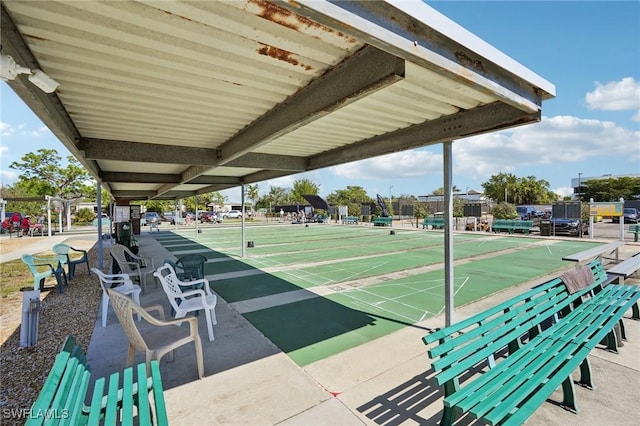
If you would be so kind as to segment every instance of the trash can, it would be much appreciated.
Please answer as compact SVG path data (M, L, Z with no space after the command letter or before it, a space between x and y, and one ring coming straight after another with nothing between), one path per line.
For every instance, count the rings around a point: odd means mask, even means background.
M132 224L129 222L118 222L116 229L116 242L129 248L130 246L132 235Z
M41 307L40 300L40 290L35 290L33 291L24 291L23 296L22 320L20 334L20 347L24 348L34 346L37 344L38 338L38 333L39 315Z
M540 235L543 236L551 236L551 221L549 220L541 220L539 225L540 229Z

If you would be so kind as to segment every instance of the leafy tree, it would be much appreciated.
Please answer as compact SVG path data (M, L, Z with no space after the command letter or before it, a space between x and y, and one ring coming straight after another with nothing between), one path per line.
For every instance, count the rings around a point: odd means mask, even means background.
M592 198L597 202L604 202L617 201L621 198L628 200L636 199L640 198L640 177L625 177L603 179L592 179L581 183L581 200L588 201Z
M54 149L40 149L35 153L28 153L21 158L22 162L12 162L9 167L16 170L20 171L19 182L33 195L48 195L67 199L88 197L95 196L95 190L89 192L87 183L91 178L89 174L73 156L67 156L68 165L62 168L61 158Z
M518 213L514 204L506 203L500 203L493 207L492 212L494 219L517 219L520 217Z
M224 196L222 193L218 192L214 192L211 194L212 198L212 203L216 204L221 209L228 200L228 197Z
M303 204L307 202L302 195L317 195L319 192L320 186L308 179L300 179L293 182L293 188L291 192L291 201Z
M438 188L432 192L432 195L444 195L444 191L445 193L444 187L439 187L441 188ZM453 193L460 192L460 189L455 185L453 185L452 190Z
M259 196L259 189L258 184L254 184L252 185L248 185L246 191L248 197L251 201L252 207L256 209L256 201L258 200Z
M82 208L77 211L75 217L76 215L76 221L78 222L82 222L87 223L92 221L96 215L95 214L92 210L93 209L86 208Z
M267 197L268 201L272 206L281 205L285 204L287 199L287 192L285 188L271 186L268 193Z
M511 201L514 205L531 204L540 204L552 201L557 197L550 195L549 184L546 180L538 179L533 176L519 178L512 174L502 173L493 176L486 182L482 184L486 196L497 202L506 202Z
M365 190L360 186L348 186L342 190L337 190L327 196L327 200L331 206L335 206L346 205L348 208L348 215L359 216L361 211L361 204L368 204L373 203L373 199L369 197Z

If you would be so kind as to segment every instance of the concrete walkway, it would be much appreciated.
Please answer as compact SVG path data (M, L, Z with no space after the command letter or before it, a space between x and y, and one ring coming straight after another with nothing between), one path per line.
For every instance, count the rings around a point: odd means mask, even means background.
M428 329L444 326L444 317L438 316L301 368L292 361L246 320L234 307L219 299L216 310L218 325L214 326L215 341L208 341L204 317L199 322L199 330L203 340L206 378L198 381L193 344L177 349L173 362L163 358L161 368L170 421L172 425L412 425L435 425L439 422L442 406L442 392L433 379L425 347L421 341ZM640 403L638 391L640 378L640 322L624 319L629 340L617 355L596 348L590 356L596 389L591 391L577 387L577 399L581 411L577 416L550 403L543 404L527 424L534 425L637 425L640 417ZM107 327L101 327L98 313L94 332L87 353L94 377L100 377L122 369L125 364L128 342L110 307ZM456 321L517 295L534 283L526 283L456 310ZM138 238L142 255L154 258L157 266L172 255L146 232ZM142 295L142 305L162 304L168 314L169 305L163 290L156 287L149 276L146 294ZM621 257L640 250L636 244L621 252ZM458 424L472 424L471 419L462 418ZM143 354L137 354L136 362L144 362Z

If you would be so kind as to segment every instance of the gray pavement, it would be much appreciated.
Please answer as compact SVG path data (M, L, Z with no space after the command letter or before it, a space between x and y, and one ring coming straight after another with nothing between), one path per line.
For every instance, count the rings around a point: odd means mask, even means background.
M433 425L439 422L442 406L442 392L433 379L426 349L421 340L427 329L444 326L444 316L435 317L304 367L299 367L247 321L234 307L220 298L216 310L218 325L214 326L215 340L211 342L207 339L206 321L199 319L199 331L202 338L205 363L205 376L201 381L197 377L193 344L177 349L173 361L166 357L160 362L170 423L176 425ZM551 403L544 403L526 424L535 425L636 425L640 416L640 401L638 390L640 377L640 322L624 319L629 340L616 355L597 348L590 356L596 390L576 389L580 414L572 414ZM128 341L110 307L107 327L100 327L100 312L96 313L96 325L87 353L94 377L100 377L122 369L125 365ZM460 320L518 294L535 283L526 283L457 309L456 320ZM157 265L172 255L144 231L138 238L142 255L153 257ZM161 304L168 315L169 305L163 290L148 279L147 292L141 296L142 305ZM640 245L628 242L620 252L621 259L640 251ZM457 424L474 424L470 419L462 418ZM144 356L138 353L135 362L144 362Z

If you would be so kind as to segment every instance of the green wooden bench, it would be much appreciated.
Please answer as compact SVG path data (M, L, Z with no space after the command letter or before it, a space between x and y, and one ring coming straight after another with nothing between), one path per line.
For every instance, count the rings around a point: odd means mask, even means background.
M529 220L513 220L497 219L493 221L492 228L494 232L498 232L505 231L512 235L515 232L521 232L529 235L531 229L533 225L533 221Z
M636 224L632 225L630 223L628 231L629 232L634 234L634 242L638 242L639 240L640 228L640 224Z
M594 284L571 294L560 278L553 279L496 306L424 337L423 342L431 347L428 352L437 383L444 387L444 408L441 425L452 425L458 413L466 413L491 425L521 425L561 385L563 392L562 406L577 413L577 409L571 374L579 366L581 375L578 383L590 389L594 388L587 356L600 342L605 342L607 349L617 353L618 342L613 327L620 323L622 337L627 338L621 318L632 307L632 319L640 319L637 302L640 297L640 289L636 286L613 285L603 286L607 273L597 259L589 264L595 279Z
M342 218L342 223L345 224L358 224L359 220L357 216L346 216Z
M429 225L430 226L434 229L443 229L445 224L444 219L445 218L439 217L426 217L423 221L422 225L423 229L427 229Z
M374 220L373 225L376 226L392 226L393 217L378 217Z
M57 356L41 391L38 397L32 406L26 425L39 425L59 422L72 425L114 425L120 423L124 425L168 425L168 421L158 361L154 360L150 362L150 375L144 362L135 367L138 379L134 381L134 367L127 367L122 374L116 372L110 375L107 386L106 378L98 378L94 384L89 406L84 403L88 393L91 373L84 352L80 346L76 345L74 337L68 336Z

